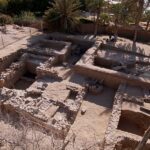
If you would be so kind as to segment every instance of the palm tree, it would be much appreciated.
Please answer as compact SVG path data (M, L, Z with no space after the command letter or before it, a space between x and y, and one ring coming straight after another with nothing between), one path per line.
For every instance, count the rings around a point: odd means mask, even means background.
M81 6L79 1L77 0L53 0L55 1L51 3L52 7L46 11L45 15L46 21L47 19L49 23L54 21L59 22L59 27L63 26L62 27L62 28L64 31L68 31L72 29L74 27L78 20L79 14L80 16L80 11L79 9ZM51 20L48 20L49 19Z
M147 22L147 24L145 30L148 30L149 29L150 19L150 10L149 10L145 12L145 17L144 17Z
M85 0L87 8L92 11L94 11L96 15L95 26L94 33L94 37L96 37L98 30L99 21L100 17L100 13L102 12L102 9L105 4L105 1L103 0Z

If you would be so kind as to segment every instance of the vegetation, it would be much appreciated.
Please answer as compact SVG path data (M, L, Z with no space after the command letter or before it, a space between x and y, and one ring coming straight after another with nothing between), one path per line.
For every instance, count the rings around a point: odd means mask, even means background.
M49 0L0 0L0 11L2 12L6 12L12 14L20 14L20 12L25 11L40 12L41 14L45 12L44 11L47 9L49 2Z
M86 6L89 11L94 12L94 14L96 14L95 26L94 35L95 37L97 35L98 27L99 24L100 14L102 11L103 5L104 7L105 1L103 0L86 0L85 3L86 1Z
M146 11L144 15L144 19L147 23L145 30L148 30L149 29L150 19L150 10Z
M78 22L78 18L80 15L80 8L81 6L79 1L77 0L55 0L55 1L51 3L52 7L47 10L45 14L44 20L49 24L53 22L58 24L57 25L61 28L60 29L67 32L72 30Z
M21 25L25 25L26 26L31 24L35 22L36 20L36 18L34 14L35 13L29 12L23 11L25 12L21 12L21 14L17 16L14 17L14 22L17 24Z
M124 0L117 4L110 4L104 0L0 0L0 16L1 24L8 24L13 22L12 19L16 23L22 25L29 25L36 21L36 17L42 18L44 14L44 20L48 27L61 31L69 32L73 31L78 23L93 23L93 21L83 16L81 12L84 10L89 12L95 16L94 23L95 24L94 35L95 37L97 34L99 25L107 25L113 22L115 28L114 33L117 35L119 25L126 25L134 22L135 28L134 43L136 42L138 29L140 22L144 17L144 21L148 23L147 24L144 30L148 30L150 22L150 11L146 11L146 8L150 5L150 0Z
M111 18L109 14L107 13L101 13L100 16L100 22L102 25L106 25L110 23Z
M8 24L12 24L13 22L12 18L8 15L0 14L0 25L4 26L4 25Z
M150 0L144 1L146 0L126 0L125 3L128 8L129 12L129 14L132 18L134 20L135 28L135 32L134 36L133 43L135 43L137 38L137 35L139 24L142 18L144 12L149 5L150 4Z
M111 8L111 10L113 14L113 18L115 26L115 34L117 37L118 28L118 24L121 23L123 15L123 4L117 3L119 4L113 4Z

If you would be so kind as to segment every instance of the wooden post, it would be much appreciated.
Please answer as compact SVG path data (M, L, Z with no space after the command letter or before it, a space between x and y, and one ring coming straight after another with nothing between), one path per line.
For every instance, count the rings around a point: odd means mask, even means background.
M146 131L142 139L142 140L138 145L136 149L137 150L144 150L144 146L145 146L147 142L150 137L150 125L149 127Z

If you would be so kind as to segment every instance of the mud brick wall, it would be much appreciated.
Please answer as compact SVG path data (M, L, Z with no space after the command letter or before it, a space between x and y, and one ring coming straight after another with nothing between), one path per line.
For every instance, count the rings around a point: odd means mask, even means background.
M19 80L20 77L25 73L26 69L26 65L24 61L20 61L16 63L15 63L10 66L11 67L7 69L3 72L2 73L0 79L0 87L4 87L4 86L9 88L13 87L14 83Z
M126 83L130 85L143 87L145 88L147 88L145 87L150 88L150 80L144 80L144 78L136 77L119 72L103 68L98 67L91 65L77 64L74 69L77 73L85 75L85 76L94 78L98 80L99 80L103 79L106 86L107 85L109 87L116 88L122 83Z
M73 44L80 46L82 48L88 49L89 48L94 44L94 42L89 40L84 39L80 39L80 38L69 35L60 34L54 33L50 35L49 38L52 39L59 40L60 41L64 41L71 42Z
M0 58L0 72L1 72L7 67L21 55L21 49L20 51L12 53L2 58Z
M107 150L114 150L116 139L117 141L117 137L115 133L118 126L119 120L120 120L121 112L122 100L123 102L122 97L122 93L123 95L122 91L124 91L125 85L120 85L116 93L114 100L113 109L108 125L105 135L104 144L104 149Z
M43 64L42 64L38 67L36 69L37 78L40 78L45 76L49 76L56 77L57 79L57 74L55 74L55 73L51 71L51 67L56 64L58 63L58 56L56 57L52 57L47 61Z
M53 40L49 40L43 39L45 40L41 40L41 44L40 45L45 47L45 46L49 47L54 50L54 55L58 55L59 59L58 59L60 63L64 62L68 59L67 58L71 52L71 43L62 41Z

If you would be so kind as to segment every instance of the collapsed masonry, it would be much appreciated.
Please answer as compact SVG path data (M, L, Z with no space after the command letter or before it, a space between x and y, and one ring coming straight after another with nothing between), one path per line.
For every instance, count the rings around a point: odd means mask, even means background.
M64 139L73 125L85 97L90 93L94 96L98 95L100 101L104 92L108 93L108 87L112 95L110 95L112 102L112 110L108 121L106 125L107 127L103 138L104 142L104 149L109 150L116 148L118 150L128 148L135 149L143 134L150 124L150 61L149 56L145 56L140 54L125 51L118 49L113 46L92 41L80 39L73 36L69 36L53 34L33 45L30 48L21 50L6 57L1 59L0 68L0 108L2 115L9 114L11 118L15 118L19 122L27 123L28 121L39 130L43 129L50 135L54 135L55 138ZM145 145L145 150L150 149L150 141ZM80 82L78 76L78 75L82 77Z

